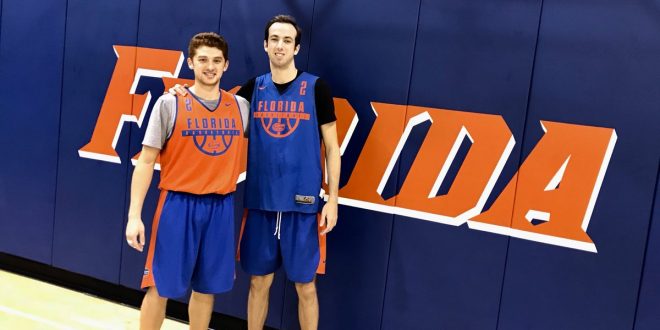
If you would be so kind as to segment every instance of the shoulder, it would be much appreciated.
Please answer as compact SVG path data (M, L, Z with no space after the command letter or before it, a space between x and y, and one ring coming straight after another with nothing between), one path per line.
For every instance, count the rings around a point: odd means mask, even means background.
M332 98L332 92L330 87L328 83L323 79L319 77L316 77L316 81L314 86L314 90L317 96L317 98L322 99Z
M330 91L330 87L328 83L323 79L319 77L318 76L316 80L315 89L318 91Z
M336 121L334 102L333 98L332 93L328 84L322 79L317 77L314 89L315 95L315 102L317 113L317 118L319 126Z
M158 98L158 99L154 105L154 110L158 110L162 116L166 116L166 114L171 114L175 112L177 107L177 96L167 93ZM153 111L151 112L155 112L157 111Z
M243 106L247 105L249 108L249 101L245 98L237 94L235 96L237 102L239 106Z
M173 105L176 103L177 99L175 95L168 93L167 93L163 95L159 97L160 98L156 101L164 105Z
M327 94L329 94L330 88L327 82L322 78L318 76L305 71L305 72L302 73L306 76L308 80L313 80L314 82L315 91L317 92L321 91L322 92L327 92Z
M316 75L306 71L302 71L300 74L300 75L304 75L308 77L309 78L317 79L320 78Z

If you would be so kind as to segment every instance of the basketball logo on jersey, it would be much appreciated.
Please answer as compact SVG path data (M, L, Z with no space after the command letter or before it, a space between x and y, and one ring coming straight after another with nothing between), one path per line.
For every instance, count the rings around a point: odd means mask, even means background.
M271 136L277 138L283 138L289 136L296 130L299 125L301 120L310 120L310 114L305 112L305 103L302 101L285 101L263 100L258 102L256 110L253 117L260 120L262 128Z
M182 130L182 136L192 138L194 143L198 150L207 155L214 156L218 156L223 154L229 149L232 144L234 137L239 136L241 132L236 127L236 123L235 119L226 119L210 117L212 118L186 118L187 129Z

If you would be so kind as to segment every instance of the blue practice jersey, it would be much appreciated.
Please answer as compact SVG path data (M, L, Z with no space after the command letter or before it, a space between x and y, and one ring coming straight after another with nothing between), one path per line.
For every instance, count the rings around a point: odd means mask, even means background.
M320 139L316 115L314 89L317 77L303 71L281 95L273 82L270 73L257 77L251 102L246 189L246 208L272 211L291 211L307 213L318 213L322 176L320 152Z

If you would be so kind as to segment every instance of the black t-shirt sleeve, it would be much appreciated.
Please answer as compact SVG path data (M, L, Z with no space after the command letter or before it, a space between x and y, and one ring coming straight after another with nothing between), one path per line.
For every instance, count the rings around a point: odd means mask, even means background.
M249 80L244 84L241 87L236 94L244 98L249 102L251 102L256 81L256 77Z
M320 78L318 78L315 85L315 98L317 117L319 127L327 123L331 122L336 121L334 103L331 91L329 85L325 81Z

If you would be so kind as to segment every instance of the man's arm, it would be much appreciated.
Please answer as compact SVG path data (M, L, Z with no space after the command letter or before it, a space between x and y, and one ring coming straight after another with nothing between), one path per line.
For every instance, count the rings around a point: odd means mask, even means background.
M126 237L128 245L142 253L145 243L145 228L141 216L144 200L151 182L157 157L161 153L159 149L144 145L133 173L131 188L131 197L129 209L128 220L126 230Z
M241 87L236 93L236 95L240 96L247 100L249 102L251 102L256 81L256 77L252 78L244 83Z
M338 205L338 186L340 174L340 165L341 161L337 136L336 127L336 121L321 125L321 132L325 149L326 162L327 166L328 186L328 201L322 209L321 218L321 226L326 226L326 227L321 234L325 235L335 227L337 221Z
M315 85L315 100L319 130L322 125L332 122L337 120L335 113L334 103L332 94L331 90L329 86L322 78L318 78Z

